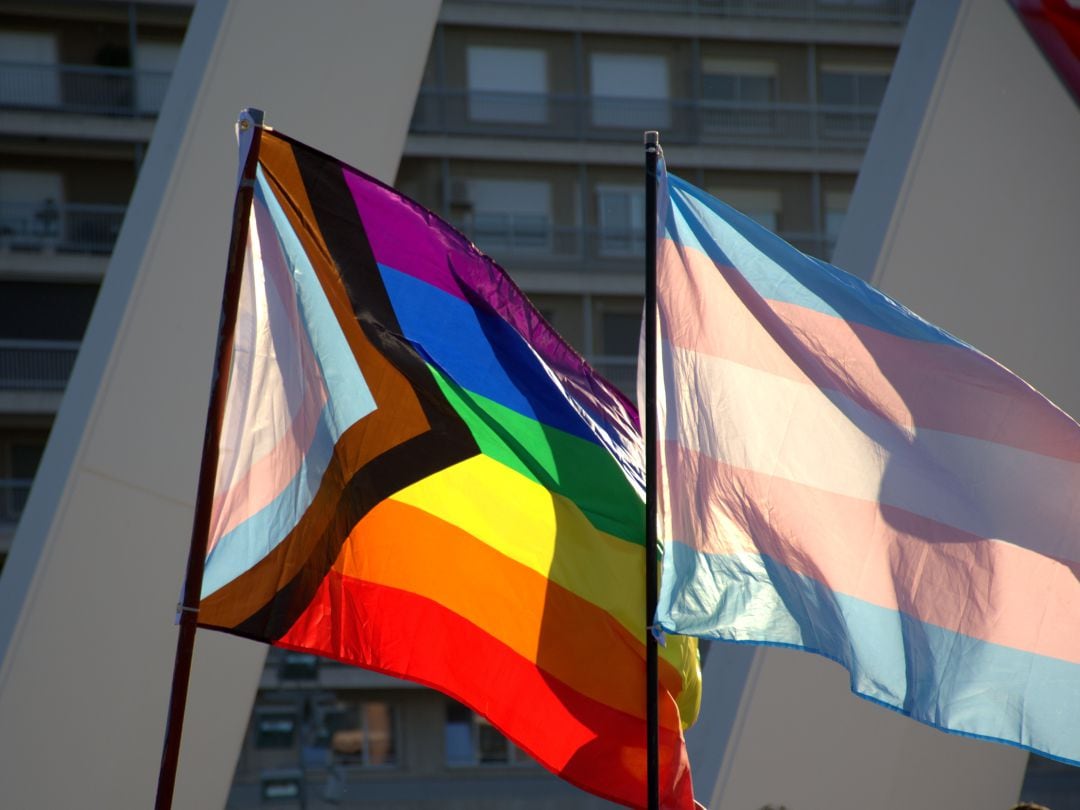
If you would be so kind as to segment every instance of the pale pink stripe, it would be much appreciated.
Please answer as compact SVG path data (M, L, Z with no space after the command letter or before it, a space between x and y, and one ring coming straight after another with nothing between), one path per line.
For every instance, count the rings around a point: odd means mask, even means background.
M1080 664L1080 565L1066 563L1009 543L983 539L900 509L842 495L728 465L669 442L659 444L665 480L660 489L665 534L703 553L727 555L759 552L839 593L909 615L922 621L975 638Z
M328 399L328 393L309 341L299 318L291 278L263 206L254 201L252 226L258 226L265 278L268 282L267 296L275 295L286 316L272 327L269 323L254 323L254 343L246 349L258 352L261 340L270 344L280 354L282 337L291 342L293 371L299 371L300 377L292 382L302 387L302 399L274 446L255 460L241 474L234 470L228 490L215 494L212 510L212 526L208 554L220 538L271 502L296 475L310 446ZM236 399L229 402L227 407L243 407L241 401L253 395L262 400L264 406L273 398L287 408L289 399L285 391L265 391L268 381L263 379L237 380ZM252 281L249 275L244 281L247 285ZM268 313L274 308L268 304Z
M906 339L792 304L762 299L735 270L717 265L703 252L663 239L659 247L659 297L664 337L675 345L700 353L721 357L780 376L840 392L855 403L897 425L939 430L989 441L1068 461L1080 461L1080 425L1003 366L974 350Z

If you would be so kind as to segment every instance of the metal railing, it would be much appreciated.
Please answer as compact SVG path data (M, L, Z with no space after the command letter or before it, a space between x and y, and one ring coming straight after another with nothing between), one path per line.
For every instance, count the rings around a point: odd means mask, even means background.
M167 71L138 71L131 69L58 64L38 64L0 61L0 108L30 109L140 117L157 115L171 76Z
M0 478L0 525L11 525L17 523L24 509L33 479Z
M18 390L63 391L70 376L80 345L79 341L61 341L0 339L0 390Z
M506 261L511 270L524 259L530 266L579 272L635 272L640 270L644 255L644 235L640 229L603 229L591 227L550 225L541 231L531 227L526 230L518 228L515 217L508 215L503 230L495 230L495 219L488 219L480 228L475 221L456 222L452 223L482 250L497 261Z
M518 226L516 217L508 215L487 217L482 228L469 221L452 223L483 251L513 271L524 263L533 268L592 273L618 272L643 273L645 235L640 228L626 229L550 225L544 230L539 230L533 225L524 230ZM783 232L779 235L804 253L826 260L831 256L833 245L832 238L823 233L805 232ZM500 222L504 225L500 231L495 226ZM530 222L537 218L525 217Z
M779 235L786 241L804 253L825 261L830 261L835 245L835 237L826 233L804 232L784 232Z
M419 92L410 129L415 134L508 136L547 139L609 140L624 137L626 132L654 128L660 129L666 142L764 145L772 148L865 149L878 113L877 107L784 102L760 103L678 99L618 98L556 94L531 94L424 87Z
M453 0L453 4L485 6L496 2L500 5L513 4L570 11L600 11L648 13L705 17L841 23L903 25L910 15L914 0Z
M636 396L637 376L637 358L624 356L595 356L589 359L590 365L606 379L633 400Z
M111 252L124 217L126 206L119 205L56 203L50 199L38 202L0 202L0 250L30 251L53 250L65 252L104 254Z

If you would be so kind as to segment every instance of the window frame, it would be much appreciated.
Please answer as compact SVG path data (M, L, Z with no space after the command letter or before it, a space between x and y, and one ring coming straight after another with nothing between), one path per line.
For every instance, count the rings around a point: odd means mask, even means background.
M478 43L465 46L466 117L469 121L483 124L543 126L549 124L550 62L548 51L539 47L520 47ZM500 55L504 61L513 61L514 55L519 58L524 69L515 71L504 65L502 69L493 72L492 65L498 65ZM515 77L530 77L532 81L514 83L506 80ZM488 58L492 64L484 64ZM524 64L533 60L533 65Z
M522 749L502 733L486 718L462 704L447 700L445 704L443 744L443 764L449 770L537 767L537 763ZM469 752L471 756L468 761L463 760L451 761L447 741L450 722L449 716L452 710L469 712ZM489 730L505 742L507 757L505 761L485 761L482 756L481 737L483 730Z
M594 188L597 217L596 254L603 258L644 257L645 239L644 213L645 209L645 192L643 186L614 183L598 183ZM629 200L628 224L615 227L607 221L611 215L603 199L609 195L621 195Z
M662 130L670 127L672 119L672 86L670 61L665 54L650 52L620 52L603 50L590 53L588 60L589 80L590 126L603 129L632 129L645 128ZM656 84L662 85L661 91L636 92L632 75L628 82L611 83L609 73L621 71L631 73L636 71L645 76L650 75L650 63L654 72L663 78ZM627 105L638 108L627 112ZM640 64L634 65L636 59Z

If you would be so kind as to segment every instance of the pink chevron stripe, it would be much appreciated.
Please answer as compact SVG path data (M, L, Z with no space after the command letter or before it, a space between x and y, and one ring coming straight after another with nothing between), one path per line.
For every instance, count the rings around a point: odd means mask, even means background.
M985 440L1068 461L1080 461L1080 425L1017 376L976 350L909 340L795 305L762 299L736 271L717 265L702 251L662 239L658 251L661 316L666 339L678 346L700 353L721 357L774 374L842 393L858 405L900 426L934 429Z
M248 349L253 359L243 366L235 366L226 413L226 431L232 422L229 411L249 411L251 404L240 401L246 396L254 396L265 414L277 424L263 422L262 433L277 437L275 443L256 457L246 435L224 435L222 445L241 449L230 468L219 474L218 486L228 488L215 494L208 554L220 538L273 501L298 472L313 439L329 395L295 304L295 295L290 274L264 207L257 200L253 201L255 240L266 283L265 312L260 312L252 299L243 296L241 319L249 321L249 346L236 345L238 352ZM279 359L272 366L284 376L272 380L258 375L259 359L272 355ZM257 261L249 244L248 262ZM250 287L250 276L245 278L245 287Z
M661 485L661 514L670 515L663 532L701 553L729 555L761 553L837 592L889 609L901 611L924 622L982 640L1080 664L1080 567L1004 542L984 539L906 511L732 466L670 442L660 444L661 466L667 479ZM668 493L678 493L668 504L662 501Z

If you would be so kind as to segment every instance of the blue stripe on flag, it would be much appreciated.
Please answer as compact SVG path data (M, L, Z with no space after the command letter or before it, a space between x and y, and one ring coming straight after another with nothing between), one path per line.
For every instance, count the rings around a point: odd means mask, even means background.
M467 390L488 398L516 412L595 443L598 439L568 401L536 353L511 325L493 313L486 312L411 275L380 264L383 280L404 335L426 359Z
M375 410L376 405L352 351L304 249L276 198L270 190L260 167L258 171L257 196L267 207L275 226L280 245L290 268L297 295L297 305L329 393L330 417L341 431Z
M335 445L340 436L332 426L328 411L324 409L317 421L315 434L296 473L286 486L271 502L221 537L206 559L201 598L205 598L254 566L276 548L292 529L311 504L332 458Z
M819 654L843 665L850 674L852 692L947 732L1013 744L1077 766L1078 762L1046 751L1076 751L1076 729L1080 728L1080 665L984 641L924 622L902 613L841 594L766 557L753 554L717 555L698 552L682 543L666 544L657 621L666 631L728 641L791 647Z
M204 598L252 567L280 543L311 504L332 457L335 444L346 429L376 409L375 402L306 253L259 167L255 191L256 199L269 213L296 292L296 303L301 323L310 343L328 392L328 402L319 415L314 436L294 477L270 503L220 538L206 559L202 594ZM302 392L295 392L298 401Z

